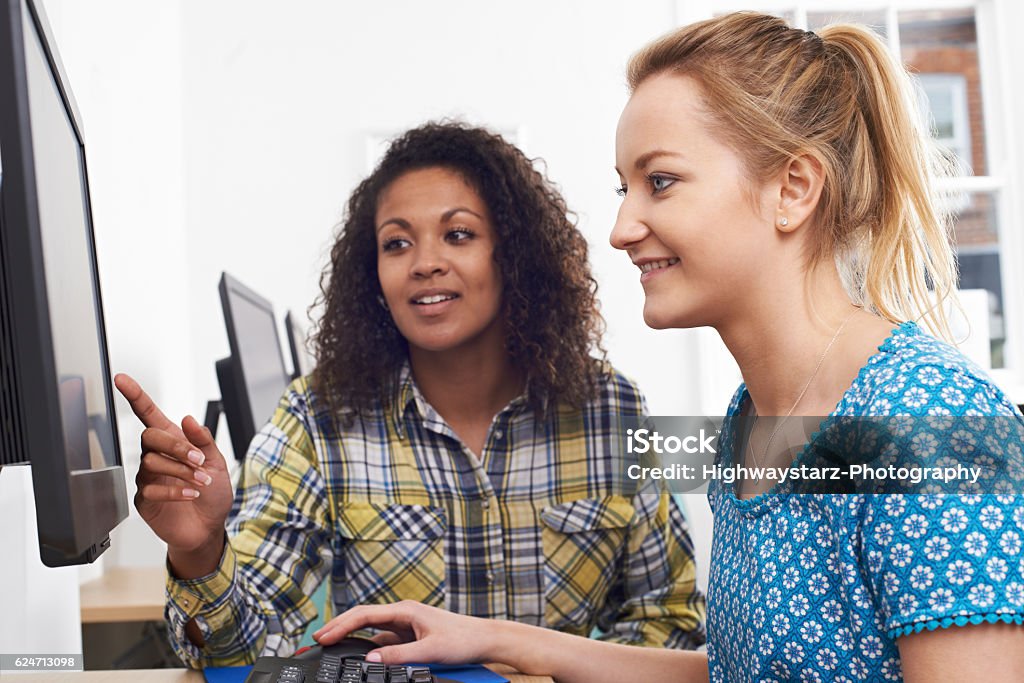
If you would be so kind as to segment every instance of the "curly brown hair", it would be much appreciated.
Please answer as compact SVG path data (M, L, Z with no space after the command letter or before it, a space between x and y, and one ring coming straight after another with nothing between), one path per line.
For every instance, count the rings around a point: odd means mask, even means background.
M312 375L312 388L334 413L367 412L393 387L400 369L408 356L408 346L385 308L377 272L376 214L379 196L395 179L413 170L434 167L448 168L462 176L480 194L490 211L498 238L494 256L502 279L507 351L528 380L530 405L539 415L545 402L552 410L560 402L580 407L595 395L604 365L590 356L592 351L605 355L600 339L605 326L596 301L597 286L588 264L588 246L559 192L520 150L493 132L457 122L431 122L408 131L395 139L371 175L361 182L350 197L330 259L320 281L321 295L314 306L323 305L323 314L311 338L319 361Z

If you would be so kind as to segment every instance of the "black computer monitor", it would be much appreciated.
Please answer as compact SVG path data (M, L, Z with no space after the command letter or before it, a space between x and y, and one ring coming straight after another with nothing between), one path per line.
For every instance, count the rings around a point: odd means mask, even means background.
M221 394L221 408L227 421L233 450L237 459L243 459L249 444L258 429L270 419L290 379L284 364L273 308L270 302L226 273L222 273L219 288L231 355L215 363ZM215 431L216 419L208 408L206 425Z
M292 375L293 380L308 375L313 369L315 362L308 350L307 343L307 330L298 320L293 312L287 311L285 318L285 327L288 340L293 370Z
M49 567L91 562L109 546L109 531L128 515L128 503L117 434L96 259L81 121L42 9L34 0L0 0L0 423L0 465L31 464L41 558Z

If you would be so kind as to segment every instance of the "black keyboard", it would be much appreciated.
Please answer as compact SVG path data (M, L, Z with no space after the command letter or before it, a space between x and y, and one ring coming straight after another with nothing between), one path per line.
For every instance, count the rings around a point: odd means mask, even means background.
M291 658L277 657L259 657L245 683L456 683L432 675L429 669L423 666L387 665L364 661L363 654L376 647L372 642L361 639L350 638L330 646L310 648Z
M267 679L276 683L438 683L439 679L435 678L426 667L388 665L366 662L353 657L342 659L324 655L314 673L298 662L282 665L277 672L277 676Z

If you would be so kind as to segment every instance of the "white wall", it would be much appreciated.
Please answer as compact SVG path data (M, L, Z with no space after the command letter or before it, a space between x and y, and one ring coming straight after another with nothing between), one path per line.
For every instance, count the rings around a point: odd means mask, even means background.
M530 0L518 3L432 2L365 3L303 2L282 11L278 2L185 3L182 18L185 45L186 234L189 247L190 311L197 354L192 368L194 385L202 396L217 393L210 362L227 348L214 286L221 270L229 270L284 308L304 311L317 293L317 279L345 198L365 172L367 135L397 132L431 118L458 116L504 129L522 129L526 152L546 159L550 176L559 183L590 241L609 326L608 345L614 362L643 383L655 411L679 412L692 397L682 385L689 365L672 334L656 334L644 327L640 314L641 291L633 267L606 244L618 201L614 194L613 129L625 96L623 69L630 50L672 26L670 2L650 3L650 11L624 18L613 2L545 2Z
M40 560L37 525L34 513L25 515L25 511L34 511L34 498L30 468L23 466L10 466L0 469L0 544L4 554L0 563L0 645L3 652L10 654L80 654L82 650L79 611L78 570L74 567L46 568Z

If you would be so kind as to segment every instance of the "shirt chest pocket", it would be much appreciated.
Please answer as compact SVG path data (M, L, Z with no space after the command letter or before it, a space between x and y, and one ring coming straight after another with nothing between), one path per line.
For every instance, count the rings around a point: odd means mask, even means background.
M618 581L630 523L634 515L634 508L627 498L620 496L608 496L603 498L581 499L545 508L541 511L545 590L545 619L548 627L589 634L606 602L611 588Z
M447 525L445 509L428 506L349 501L340 503L336 523L340 542L335 561L333 593L336 607L345 609L359 604L389 603L405 599L415 600L432 606L443 606L445 595L444 537Z

